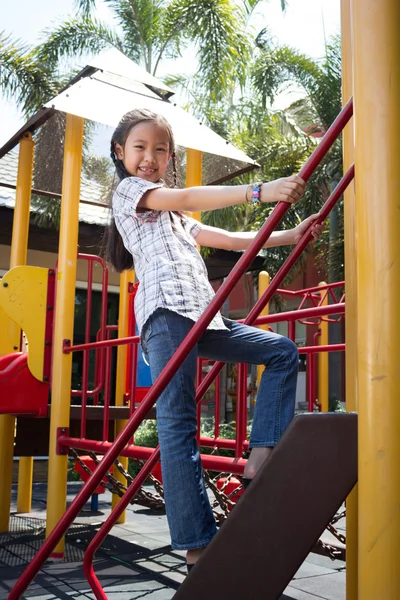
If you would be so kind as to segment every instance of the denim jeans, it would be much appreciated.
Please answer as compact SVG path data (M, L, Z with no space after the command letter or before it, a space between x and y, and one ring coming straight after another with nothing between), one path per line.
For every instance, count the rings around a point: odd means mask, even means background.
M293 418L294 410L298 363L297 345L285 337L256 328L224 319L225 324L229 330L207 330L181 366L156 403L157 424L161 454L161 463L167 515L173 549L188 550L207 546L216 532L216 527L204 483L201 461L196 437L197 427L195 400L195 381L197 356L219 361L265 365L258 392L249 447L274 447ZM191 320L165 309L157 309L148 320L142 332L142 347L149 361L153 383L195 323Z

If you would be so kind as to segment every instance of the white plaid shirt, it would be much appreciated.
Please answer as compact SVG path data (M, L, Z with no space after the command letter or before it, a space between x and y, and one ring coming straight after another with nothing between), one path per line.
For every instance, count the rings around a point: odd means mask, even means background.
M148 210L144 212L137 212L137 206L144 193L151 189L163 187L163 183L152 183L138 177L130 177L121 181L114 194L112 204L115 223L127 250L132 254L136 276L140 283L135 300L135 314L138 327L140 333L147 320L157 308L165 308L175 312L196 322L204 311L214 296L214 292L208 280L206 267L197 249L195 238L201 230L201 223L181 213L166 211ZM219 311L209 325L208 329L226 329Z

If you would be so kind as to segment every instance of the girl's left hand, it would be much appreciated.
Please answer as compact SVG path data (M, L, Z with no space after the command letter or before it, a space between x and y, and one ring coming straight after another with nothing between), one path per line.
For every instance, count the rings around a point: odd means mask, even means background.
M303 221L296 227L293 230L294 239L294 243L298 243L303 236L309 228L312 223L318 218L319 214L314 214L309 217ZM311 230L314 241L319 238L324 228L324 223L320 224L315 223Z

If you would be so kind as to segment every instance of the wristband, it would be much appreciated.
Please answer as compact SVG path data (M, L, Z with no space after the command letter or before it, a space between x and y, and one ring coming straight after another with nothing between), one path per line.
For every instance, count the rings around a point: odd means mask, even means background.
M259 205L261 200L261 194L262 182L256 182L258 183L253 183L248 186L246 190L246 202L252 205ZM251 189L251 194L249 199L249 192L248 194L250 187Z

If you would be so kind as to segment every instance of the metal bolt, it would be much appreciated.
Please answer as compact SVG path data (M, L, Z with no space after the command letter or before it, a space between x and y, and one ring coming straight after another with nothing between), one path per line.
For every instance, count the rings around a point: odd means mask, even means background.
M64 433L66 433L66 428L61 428L61 432Z
M6 282L4 282L3 285L3 287L8 287L8 283Z
M13 346L13 350L18 350L19 349L18 346Z
M47 306L47 310L52 310L53 308L53 306L49 305Z
M46 382L49 381L49 377L48 376L44 376L43 380Z
M48 346L52 343L48 340L46 340L45 343L46 346Z

